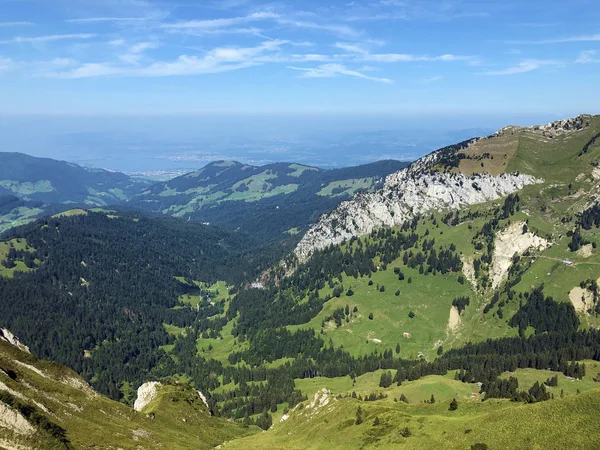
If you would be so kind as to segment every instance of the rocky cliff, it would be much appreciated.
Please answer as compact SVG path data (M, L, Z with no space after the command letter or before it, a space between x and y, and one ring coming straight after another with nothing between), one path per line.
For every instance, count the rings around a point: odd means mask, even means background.
M300 261L304 261L316 250L322 249L331 244L338 244L355 236L360 237L380 227L389 227L401 224L417 215L434 211L454 210L481 203L492 201L517 191L528 185L539 183L543 181L532 176L517 173L509 174L491 175L484 173L467 176L461 173L434 170L449 156L479 141L474 139L460 144L439 150L416 161L409 167L388 176L383 188L377 192L357 194L352 200L341 203L334 211L321 217L317 223L311 227L296 247L295 253Z

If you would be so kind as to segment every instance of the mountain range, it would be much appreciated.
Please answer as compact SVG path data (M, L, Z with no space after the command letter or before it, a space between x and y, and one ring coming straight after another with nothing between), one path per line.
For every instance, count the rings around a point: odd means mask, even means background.
M0 420L1 439L15 446L70 445L75 448L136 448L127 439L158 446L164 442L169 417L175 418L173 448L192 448L202 436L178 422L195 421L211 436L206 442L226 448L533 448L596 448L600 433L595 415L600 401L600 203L600 116L584 115L535 127L506 127L493 134L446 146L402 168L388 162L338 173L288 163L260 168L231 162L216 162L197 172L145 187L125 206L71 209L3 232L0 239L0 302L6 343L0 342L1 384L4 423ZM56 384L34 385L46 375L61 382L47 367L89 384L104 412L116 411L106 430L116 430L105 443L91 431L98 416L86 412L79 423L42 399L59 389ZM322 208L321 216L300 217L299 196ZM68 366L78 374L23 354L12 333L37 356ZM71 404L88 412L87 400L73 395ZM293 212L282 217L273 214L268 205ZM297 237L285 246L279 241L286 232ZM16 422L31 434L16 436ZM362 185L343 182L371 178ZM215 219L231 210L231 219ZM323 197L330 203L313 203Z
M133 178L120 173L97 169L89 169L69 163L15 153L0 153L0 230L27 222L44 214L56 213L77 207L89 208L119 205L154 213L209 223L232 229L244 229L247 233L260 234L262 238L279 240L298 234L318 219L319 215L332 209L342 200L350 199L355 192L373 190L383 185L385 177L407 165L397 161L383 161L350 168L327 170L296 164L280 163L260 167L246 165L233 161L216 161L197 171L164 182L154 183L137 177Z

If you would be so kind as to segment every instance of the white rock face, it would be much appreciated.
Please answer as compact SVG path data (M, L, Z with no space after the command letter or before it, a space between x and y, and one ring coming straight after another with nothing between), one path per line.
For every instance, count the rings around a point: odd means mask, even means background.
M139 412L143 410L151 401L155 399L162 384L158 382L147 382L142 385L138 388L136 400L134 404L134 409Z
M200 391L198 390L197 392L199 396L207 408L209 408L209 404L208 404L206 396Z
M5 428L17 434L24 435L31 435L36 431L33 427L21 414L5 405L4 403L0 402L0 427Z
M469 176L451 173L424 174L423 170L435 163L439 155L434 153L414 163L409 167L389 176L383 188L376 193L360 193L352 200L341 203L334 211L321 217L319 221L306 233L295 249L295 253L300 261L304 261L316 250L322 249L332 244L338 244L354 236L358 237L368 234L375 229L398 225L419 215L433 211L455 210L497 199L520 190L525 186L543 182L533 176L520 174L503 174L495 176L484 174Z
M492 270L491 272L492 286L495 289L504 281L512 263L512 259L515 254L521 255L529 249L543 250L550 245L548 241L530 232L523 233L523 228L526 222L517 222L512 224L507 228L501 231L496 234L494 250L492 261Z
M456 306L452 306L450 310L448 325L447 330L448 328L448 332L455 332L459 327L461 322L461 318L457 307Z
M7 329L3 328L1 329L0 330L0 339L5 341L17 347L23 351L30 353L30 351L28 347L20 342L20 340L11 332Z

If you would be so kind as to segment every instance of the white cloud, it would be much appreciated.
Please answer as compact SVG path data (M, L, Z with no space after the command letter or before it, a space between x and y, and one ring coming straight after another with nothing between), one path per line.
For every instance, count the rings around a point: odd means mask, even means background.
M476 66L478 62L477 58L470 56L463 56L451 54L445 54L434 56L390 53L384 54L374 54L368 53L363 56L362 59L367 62L393 63L398 62L437 62L435 61L444 62L466 62Z
M143 53L147 50L157 48L160 44L156 42L140 42L129 47L128 52L124 54L119 55L119 59L124 62L128 64L138 65L143 58Z
M510 75L526 73L534 71L544 67L555 66L559 66L562 64L560 62L552 60L548 60L528 59L530 60L525 60L516 65L503 70L486 72L487 75Z
M24 21L20 21L16 22L0 22L0 28L3 27L9 27L28 26L33 26L34 24L35 23Z
M600 41L600 33L596 34L590 35L582 35L569 37L565 38L553 39L539 42L542 43L549 43L547 44L556 43L582 42L596 42Z
M125 40L123 39L115 39L117 40L113 40L107 43L110 45L113 46L121 46L125 45Z
M336 42L333 47L343 50L348 53L341 55L336 55L338 59L351 59L357 61L368 62L391 63L416 62L434 62L438 61L443 62L466 62L472 65L477 65L480 61L472 56L463 56L451 54L444 54L436 56L418 55L398 53L372 53L368 50L357 44L352 43Z
M348 52L351 53L364 54L368 54L369 52L363 48L358 45L354 44L342 43L338 42L334 44L334 47Z
M315 22L298 20L290 19L280 18L275 21L281 25L285 25L297 28L320 30L334 33L342 36L353 37L359 37L362 33L346 25L330 24L323 24Z
M582 51L575 62L579 64L585 64L598 63L600 62L600 58L597 58L598 52L595 50L589 50L587 51Z
M63 40L67 40L90 39L96 36L93 34L60 34L58 35L52 35L29 37L16 37L12 39L0 41L0 44L23 43L35 43L56 41Z
M304 68L292 66L288 66L289 69L303 72L303 77L308 78L332 78L344 75L381 83L390 84L394 82L391 79L387 78L372 77L357 71L348 69L346 66L339 64L326 64L311 68Z
M227 18L204 20L196 20L173 23L166 23L161 25L161 28L173 30L191 30L200 31L198 30L213 31L219 29L233 27L242 24L257 21L272 19L276 19L280 17L278 14L267 12L257 12L246 16Z
M145 21L150 19L147 17L93 17L89 18L69 19L65 22L72 23L90 23L113 22L121 23L128 22L140 22Z
M294 61L315 62L324 62L332 60L330 59L332 58L328 55L320 54L292 54L290 58Z
M140 53L150 49L158 48L159 44L155 42L141 42L130 47L129 51L132 53Z
M530 41L504 41L505 43L510 44L541 44L539 45L548 44L573 43L582 42L600 42L600 33L596 33L598 34L581 35L564 37L552 38L542 40Z
M240 35L244 34L253 35L261 37L262 30L258 28L254 27L249 27L239 28L226 28L204 29L187 29L182 31L189 35L196 36L204 36L211 35L215 36L220 35ZM170 32L174 32L174 30L167 30Z
M0 58L0 73L9 71L10 70L14 69L16 65L15 64L10 58Z
M83 64L71 71L48 71L42 75L47 77L71 79L112 76L131 77L155 77L209 74L236 70L262 64L268 60L268 55L279 50L288 41L267 41L257 46L244 48L236 47L218 47L206 53L203 57L183 55L172 61L157 61L144 67L139 65L140 59L136 59L134 54L122 55L121 61L131 65L108 63L89 63Z

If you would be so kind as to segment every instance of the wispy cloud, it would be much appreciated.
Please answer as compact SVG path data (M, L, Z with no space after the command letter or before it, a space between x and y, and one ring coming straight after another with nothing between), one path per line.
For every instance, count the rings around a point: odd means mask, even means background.
M380 0L368 2L351 2L347 4L348 10L344 20L350 22L413 20L432 21L445 21L465 19L489 18L492 14L488 4L485 9L480 9L476 3L468 6L461 1L441 1L437 0L429 1Z
M347 25L330 23L320 23L312 21L299 20L283 18L279 18L276 22L281 25L304 29L320 30L333 33L337 35L356 38L364 34L363 33Z
M526 73L534 71L540 69L544 67L556 67L562 65L560 62L552 60L546 60L531 59L522 61L516 65L502 70L496 71L489 71L485 73L488 75L492 75L496 76L505 75L512 75Z
M26 21L19 21L15 22L0 22L0 28L3 27L12 27L27 26L31 26L35 25L34 23Z
M580 35L563 37L559 37L551 38L541 40L537 40L507 41L503 42L509 44L526 45L540 45L553 44L570 43L593 42L600 42L600 33L596 34Z
M118 23L131 22L139 22L148 20L150 18L144 17L92 17L90 18L67 19L66 22L71 23L91 23L114 22Z
M424 78L421 81L422 84L429 84L437 82L442 80L443 78L444 77L438 75L436 76L432 76Z
M367 75L361 72L349 69L345 65L339 64L326 64L311 68L305 68L292 66L288 66L289 69L303 72L302 78L333 78L342 75L353 77L376 82L381 83L389 84L393 83L392 79L375 77Z
M143 59L143 53L147 50L157 48L160 44L157 42L140 42L129 47L127 53L119 55L119 59L125 63L130 64L139 65L141 60Z
M67 40L90 39L96 36L95 34L59 34L55 35L50 35L30 37L15 37L9 40L4 40L0 41L0 44L8 44L33 43L50 42L54 41Z
M288 41L267 41L255 47L218 47L206 53L203 57L182 55L172 61L157 61L145 66L139 65L127 65L111 63L86 63L68 71L47 71L42 76L57 78L72 79L113 76L128 77L157 77L211 74L242 69L262 64L267 60L268 54L278 51Z
M211 31L219 29L233 27L242 24L258 21L272 19L276 19L280 17L278 14L267 12L258 12L245 16L204 20L195 20L171 23L165 23L161 25L161 28L171 30L192 30L196 31L203 30Z
M283 27L317 30L333 33L340 36L351 37L357 37L363 34L349 26L342 24L328 23L324 23L287 17L277 13L268 11L262 12L255 12L249 15L224 18L200 20L195 20L162 24L161 28L175 32L193 32L197 34L207 34L226 33L227 31L231 33L240 33L251 32L255 34L261 30L249 28L240 28L241 25L262 21L270 21Z
M0 73L5 72L11 70L15 67L15 63L9 58L0 58Z
M465 56L450 54L445 54L436 56L418 55L406 54L389 53L385 54L368 54L363 57L364 61L375 62L386 62L390 63L399 62L437 62L435 61L444 62L467 62L476 64L478 60L474 57L470 56Z
M582 51L579 55L575 62L579 64L585 64L600 63L600 56L598 56L598 52L595 50L588 50L586 51Z
M368 51L359 45L346 43L337 42L334 45L335 48L343 50L350 53L363 54L369 54L369 51Z
M359 45L355 44L341 43L339 42L333 45L339 49L343 50L349 54L352 59L367 62L392 63L417 62L465 62L474 65L479 64L479 59L473 56L466 56L451 54L445 54L433 56L425 55L419 55L400 53L373 53Z

